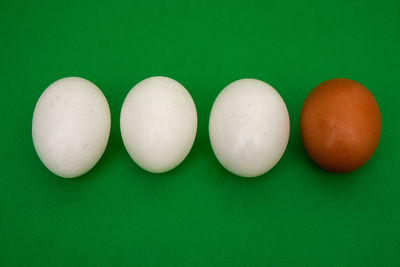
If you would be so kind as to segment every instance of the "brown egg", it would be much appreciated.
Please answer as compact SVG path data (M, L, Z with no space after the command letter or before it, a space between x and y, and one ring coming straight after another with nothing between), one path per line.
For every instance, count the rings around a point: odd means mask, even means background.
M301 110L300 119L300 127L302 139L305 147L308 153L314 162L322 168L334 172L349 172L357 169L367 162L375 151L379 141L381 130L381 117L378 105L372 94L361 84L349 79L338 78L325 81L314 88L307 97L304 102Z

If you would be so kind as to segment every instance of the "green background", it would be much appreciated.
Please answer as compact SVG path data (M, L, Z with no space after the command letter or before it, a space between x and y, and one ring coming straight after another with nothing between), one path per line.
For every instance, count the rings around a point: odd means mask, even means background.
M178 1L1 1L0 6L1 165L0 184L0 266L319 266L400 266L400 122L399 118L400 36L400 1ZM276 88L286 102L291 120L291 135L286 152L279 163L268 173L256 179L245 179L232 175L221 167L213 154L208 137L208 118L214 99L227 84L237 79L246 77L264 80ZM94 82L108 99L112 115L112 128L108 146L101 160L88 174L76 179L61 179L47 170L36 155L31 141L31 121L35 104L41 93L51 82L66 76L80 76ZM312 88L322 81L338 77L350 78L363 84L374 94L381 109L383 125L380 143L372 159L358 171L346 174L334 174L323 171L314 165L303 148L299 132L299 115L302 103ZM193 96L198 112L198 133L192 150L184 162L177 168L165 174L151 174L139 168L130 158L123 146L119 129L119 114L124 97L137 82L154 75L168 76L182 83Z

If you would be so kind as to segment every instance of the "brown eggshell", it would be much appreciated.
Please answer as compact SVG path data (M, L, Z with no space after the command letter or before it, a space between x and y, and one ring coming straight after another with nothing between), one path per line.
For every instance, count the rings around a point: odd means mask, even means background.
M364 86L357 82L347 79L339 78L325 81L314 88L307 97L304 102L301 110L300 121L300 127L302 139L306 150L314 162L322 168L334 172L349 172L357 169L367 162L371 157L375 151L379 141L381 130L381 114L377 103L374 97Z

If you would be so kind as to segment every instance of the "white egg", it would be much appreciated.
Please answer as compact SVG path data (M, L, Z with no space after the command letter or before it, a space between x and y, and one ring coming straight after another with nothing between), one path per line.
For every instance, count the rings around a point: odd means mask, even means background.
M273 87L262 81L254 79L241 79L230 84L221 91L214 103L212 109L209 122L209 132L212 148L219 162L229 171L239 176L248 177L255 177L263 174L270 170L280 159L284 153L288 142L290 127L288 111L284 102L280 95Z
M65 178L73 178L81 175L87 172L96 164L103 154L107 144L109 136L111 120L109 107L106 99L98 87L89 81L82 78L74 77L67 77L59 80L51 84L41 95L36 105L33 116L32 127L32 134L34 146L39 157L43 163L49 170L58 175Z
M197 125L197 114L195 105L191 96L188 92L181 84L174 80L166 77L157 76L145 79L133 87L126 97L121 110L120 125L123 142L130 156L139 166L148 171L156 173L165 172L172 169L181 163L188 154L191 149L196 135Z

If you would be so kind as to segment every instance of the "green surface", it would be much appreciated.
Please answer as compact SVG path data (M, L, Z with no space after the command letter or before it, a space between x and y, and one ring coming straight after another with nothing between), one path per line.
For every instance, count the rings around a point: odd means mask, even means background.
M0 266L400 266L400 124L399 117L400 1L193 1L65 1L1 1L0 9L1 161L0 196ZM291 118L291 135L286 153L274 169L260 178L244 179L230 174L221 167L212 152L208 136L208 117L213 102L220 90L230 82L245 77L257 78L267 82L277 89L286 102ZM36 155L31 140L31 120L35 104L41 93L51 82L66 76L81 76L97 84L108 99L112 115L112 126L109 144L103 157L93 170L78 179L61 179L47 170ZM381 140L376 153L366 165L353 173L337 175L325 172L312 163L302 146L299 131L299 115L302 103L309 91L320 82L335 77L351 78L365 85L375 96L381 109L383 124ZM165 174L151 174L139 168L124 149L119 130L119 114L124 97L137 82L154 75L168 76L182 83L193 96L198 112L198 133L192 150L186 160L177 168Z

